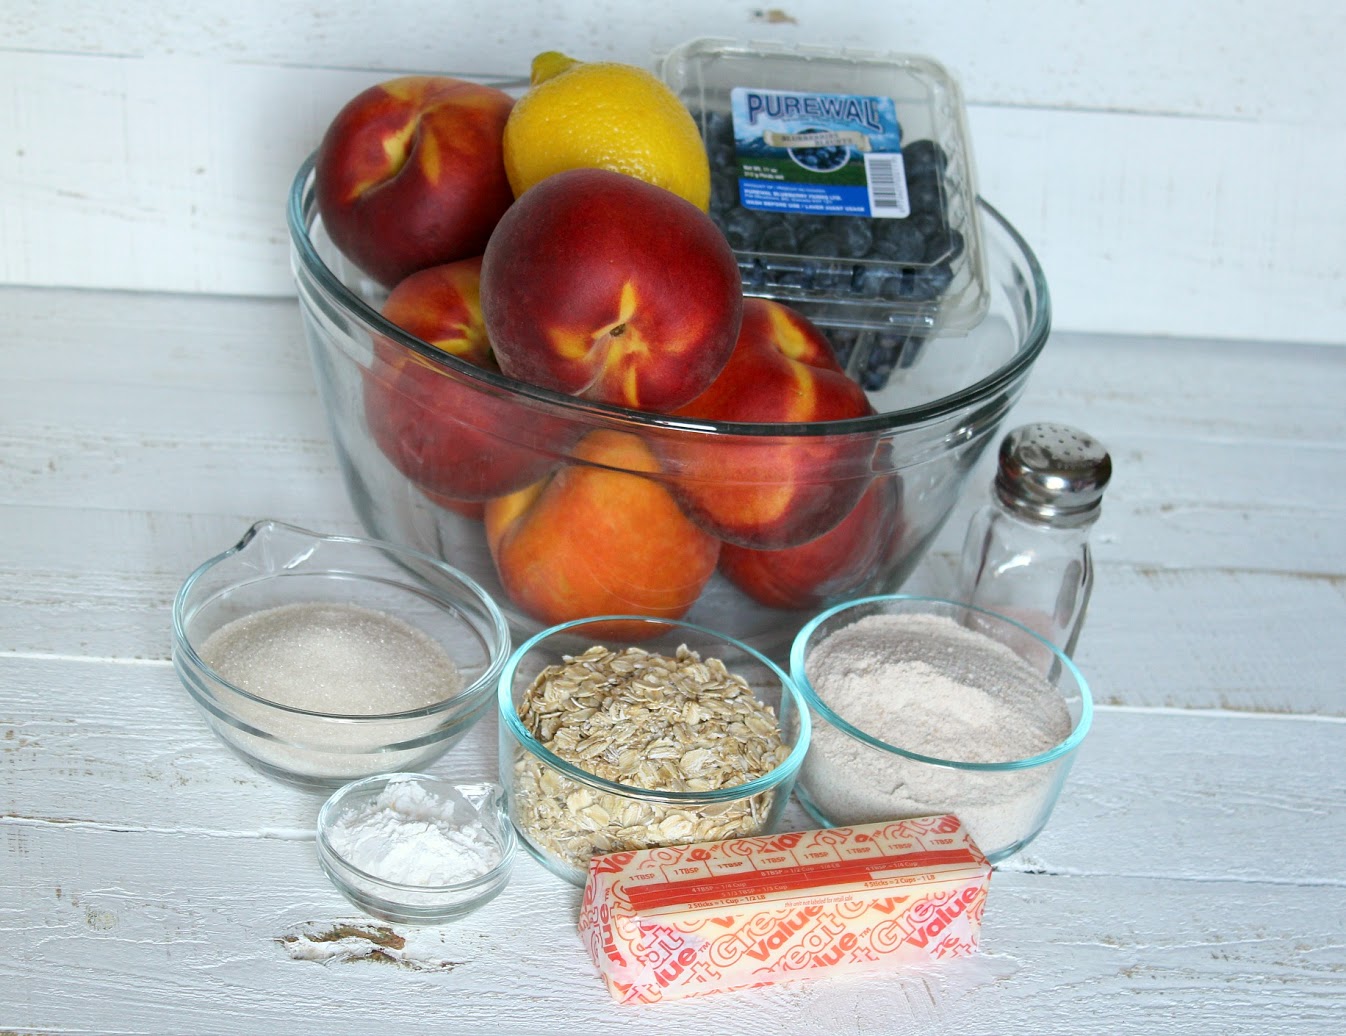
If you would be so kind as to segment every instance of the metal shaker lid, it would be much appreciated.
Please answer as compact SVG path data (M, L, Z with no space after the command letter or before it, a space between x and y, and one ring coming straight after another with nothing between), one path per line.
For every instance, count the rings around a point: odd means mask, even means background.
M1079 525L1094 521L1100 509L1102 496L1111 476L1111 458L1103 445L1088 434L1064 424L1041 422L1022 426L1009 432L1001 442L995 488L1001 502L1013 512L1026 519L1057 525Z

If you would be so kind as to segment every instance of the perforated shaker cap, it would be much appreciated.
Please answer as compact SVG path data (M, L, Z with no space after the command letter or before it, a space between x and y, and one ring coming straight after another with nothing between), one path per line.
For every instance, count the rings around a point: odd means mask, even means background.
M1100 509L1102 496L1111 476L1111 457L1100 442L1078 429L1062 424L1041 422L1022 426L1009 432L1001 442L995 487L1001 502L1013 512L1030 520L1064 526L1085 524L1095 519Z

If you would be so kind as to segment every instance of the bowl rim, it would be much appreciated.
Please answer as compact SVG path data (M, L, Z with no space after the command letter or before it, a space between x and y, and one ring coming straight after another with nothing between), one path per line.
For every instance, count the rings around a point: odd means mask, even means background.
M465 702L477 703L488 698L491 684L498 676L510 655L512 638L507 620L494 598L472 577L442 560L412 548L379 539L342 534L318 533L293 524L264 518L254 523L235 544L201 563L186 578L175 595L171 609L171 622L175 654L185 658L184 666L206 676L240 697L281 714L346 723L357 726L427 718L461 707ZM489 618L493 640L490 648L490 663L476 679L457 693L441 701L415 709L389 713L349 714L317 711L279 703L257 695L228 680L202 659L187 635L185 627L186 601L196 585L213 567L246 548L257 536L270 529L279 529L319 542L340 543L370 548L430 565L464 588L478 601ZM422 581L418 591L431 596L450 611L458 613L462 610L441 595L434 585Z
M303 160L292 181L286 212L292 250L292 268L297 277L300 265L337 305L379 335L415 353L434 366L450 372L458 379L477 383L497 393L507 393L560 409L575 419L594 418L628 424L638 428L696 433L787 439L883 433L935 422L995 398L996 394L1027 375L1050 336L1051 299L1045 275L1031 247L1007 219L979 195L975 196L978 210L1004 232L1021 255L1037 300L1021 344L1010 361L981 379L950 394L914 407L833 421L788 423L746 423L687 418L590 401L526 383L476 366L443 351L399 328L350 289L321 258L310 236L306 215L310 210L316 214L318 205L312 187L317 150Z
M542 762L568 778L612 794L646 801L704 804L743 799L777 787L797 776L811 742L812 722L806 700L791 676L764 654L736 638L714 629L682 620L638 615L605 615L575 619L546 628L531 636L513 651L498 679L497 710L503 738L506 731L516 743ZM733 647L761 663L780 681L782 698L788 695L798 719L797 735L787 758L758 778L739 784L703 792L656 791L610 781L582 769L556 755L526 730L518 716L513 704L513 676L524 657L544 640L583 625L616 621L639 621L705 634ZM641 647L639 641L624 646Z
M504 790L498 781L485 778L462 780L413 771L395 771L371 775L345 784L331 793L320 808L316 823L316 843L321 861L337 871L341 887L348 886L347 874L387 892L420 895L434 894L447 897L491 889L513 865L518 847L518 839L514 826L503 805ZM394 780L449 787L463 795L463 789L480 790L492 805L490 813L491 825L500 842L500 860L488 870L473 878L445 885L422 885L393 881L368 872L352 863L332 846L327 833L337 818L337 811L357 795L369 795L377 785L379 793ZM464 906L461 902L442 906L410 904L390 898L385 904L399 909L433 913L440 909ZM364 898L373 896L363 889L351 888L352 892ZM479 808L478 818L486 819Z
M844 733L873 748L922 763L957 770L983 772L1010 772L1035 768L1053 762L1072 753L1085 738L1092 724L1093 710L1092 694L1086 679L1072 660L1055 645L1026 625L1004 614L964 602L934 596L896 593L875 595L843 601L817 614L798 631L790 648L790 667L799 691L826 721ZM808 678L805 666L807 649L814 633L827 620L845 610L871 604L892 602L942 605L976 612L1016 628L1049 649L1055 660L1072 676L1080 690L1081 712L1070 734L1058 744L1043 752L1016 760L996 762L978 762L954 760L920 754L891 744L856 727L833 711L821 698Z

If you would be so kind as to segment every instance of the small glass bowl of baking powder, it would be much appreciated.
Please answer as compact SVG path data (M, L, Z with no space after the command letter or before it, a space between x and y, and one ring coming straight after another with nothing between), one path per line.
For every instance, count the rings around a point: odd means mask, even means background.
M1034 839L1046 825L1092 719L1092 700L1084 676L1063 652L1016 619L955 601L899 594L860 598L823 611L800 630L791 649L791 672L814 717L813 737L795 791L806 809L824 826L843 826L946 813L957 814L985 855L994 863L1013 855Z
M502 787L490 781L459 783L419 773L381 774L354 782L336 791L320 810L317 825L317 851L321 867L342 895L363 912L390 922L433 925L458 919L495 898L508 882L517 847L516 834L504 808Z

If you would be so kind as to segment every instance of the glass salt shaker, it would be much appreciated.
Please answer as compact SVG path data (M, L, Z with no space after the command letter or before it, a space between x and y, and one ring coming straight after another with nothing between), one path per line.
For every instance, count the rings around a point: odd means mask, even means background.
M1102 496L1111 475L1111 458L1100 442L1070 426L1043 422L1017 427L1002 439L991 501L971 518L956 579L955 598L1018 619L1070 655L1074 653L1092 587L1093 567L1088 535L1100 512Z

